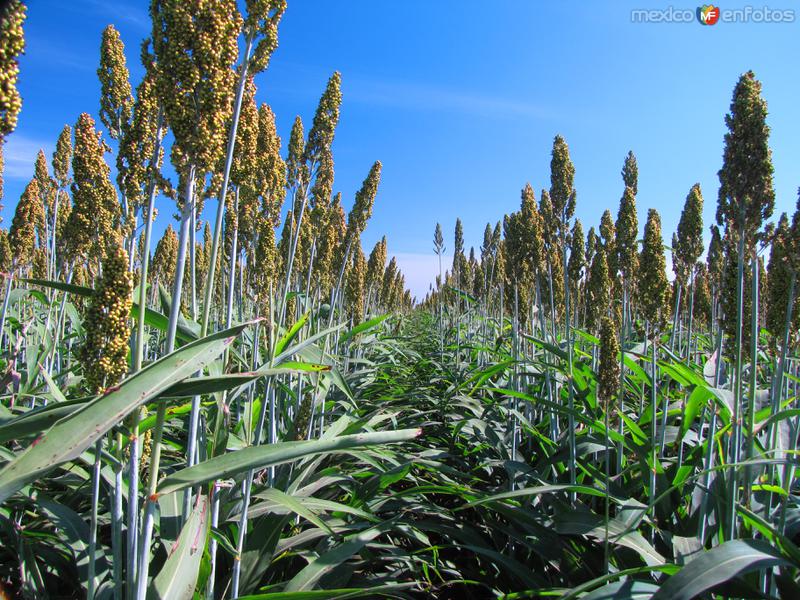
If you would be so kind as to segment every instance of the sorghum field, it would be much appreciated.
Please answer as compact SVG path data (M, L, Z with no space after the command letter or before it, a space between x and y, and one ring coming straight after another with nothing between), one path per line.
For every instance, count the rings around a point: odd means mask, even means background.
M382 163L364 165L365 181L353 200L333 194L333 141L341 105L340 73L331 75L311 124L296 120L288 140L279 139L272 109L256 103L253 76L269 66L286 0L152 0L152 36L142 45L143 79L131 82L120 36L112 25L104 31L99 61L100 107L64 127L51 157L40 151L9 228L0 230L2 282L0 418L0 597L118 599L517 598L607 599L800 598L800 499L795 472L800 431L797 278L800 267L800 213L775 215L765 95L752 71L735 80L727 116L715 223L702 223L703 189L689 188L677 232L663 231L656 209L637 222L637 162L633 152L621 158L620 201L588 228L575 218L574 167L565 138L553 139L549 181L538 195L526 184L517 211L486 227L480 252L466 251L460 220L452 237L430 223L442 273L426 299L413 299L384 238L366 255L361 242L380 183ZM16 88L26 8L14 0L4 9L0 45L0 141L12 134L21 104ZM154 202L160 194L173 198L177 217L156 240ZM213 219L198 219L208 198L219 199ZM441 264L446 245L455 257ZM164 175L168 159L177 177Z

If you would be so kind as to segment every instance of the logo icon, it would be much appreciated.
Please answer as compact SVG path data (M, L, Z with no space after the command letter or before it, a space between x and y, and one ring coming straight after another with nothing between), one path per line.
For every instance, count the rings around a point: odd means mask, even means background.
M704 5L697 8L696 12L697 18L700 24L709 26L717 23L720 16L720 9L718 6L710 5Z

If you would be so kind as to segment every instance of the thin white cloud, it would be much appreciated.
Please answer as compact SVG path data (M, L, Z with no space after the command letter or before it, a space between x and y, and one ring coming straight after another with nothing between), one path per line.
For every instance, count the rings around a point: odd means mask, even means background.
M142 5L136 6L118 0L114 2L110 3L106 0L83 0L83 5L88 5L88 9L96 13L110 18L110 23L126 22L137 27L147 29L151 28L151 22L147 10L142 8Z
M462 113L501 118L518 118L523 117L536 119L551 118L555 115L552 110L536 104L511 98L481 94L468 90L461 90L420 83L395 81L380 81L358 78L354 78L348 83L347 100L361 103L385 106L409 110L454 111Z
M96 70L99 59L96 55L86 56L77 54L57 40L36 36L29 36L26 42L26 55L28 60L46 64L47 68L62 67L66 69L86 72Z
M413 253L395 253L395 257L399 268L404 275L407 288L411 291L418 301L422 301L439 274L439 264L437 255L433 254ZM442 255L442 270L447 271L452 263L452 255Z
M3 147L3 151L5 167L3 175L9 179L29 179L33 177L36 157L40 149L44 150L46 155L49 159L53 151L51 142L30 138L15 132L8 137Z

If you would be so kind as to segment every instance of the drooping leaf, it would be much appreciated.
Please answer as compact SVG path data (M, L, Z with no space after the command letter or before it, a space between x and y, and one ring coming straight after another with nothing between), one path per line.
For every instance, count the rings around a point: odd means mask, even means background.
M593 591L581 597L581 600L649 600L658 589L658 586L651 583L632 580L631 579L621 582L614 582Z
M74 459L132 411L142 404L157 397L172 385L202 369L221 354L233 341L246 325L222 331L187 345L168 355L128 378L115 388L87 403L79 410L55 423L52 427L5 466L0 473L0 504L26 483L34 481L59 465Z
M398 592L416 587L415 583L403 583L399 584L387 584L370 588L347 588L292 592L277 592L240 596L238 600L347 600L357 598L395 597Z
M297 335L307 322L310 316L310 312L307 312L302 315L276 343L274 351L274 356L279 356Z
M290 592L312 590L322 577L329 572L338 567L375 538L383 533L391 530L395 524L394 520L390 520L352 535L339 545L315 558L286 584L285 591Z
M54 403L28 411L9 420L0 425L0 444L13 440L22 440L29 436L36 435L47 429L62 418L72 414L86 405L88 399L80 398L62 402Z
M790 564L774 547L762 540L729 540L697 557L696 557L679 572L668 579L657 593L653 595L652 600L690 600L707 591L742 574L755 570Z
M383 315L370 319L359 324L346 332L340 337L340 341L343 342L355 337L360 334L373 328L392 315L388 313Z
M191 600L194 594L203 553L205 548L209 513L208 500L204 495L200 495L181 532L175 545L171 550L161 570L153 579L148 591L147 600Z
M165 494L189 487L203 484L216 479L225 479L245 472L251 469L264 468L323 453L333 453L361 447L399 442L412 439L422 432L418 429L404 429L406 430L371 432L317 440L285 442L261 446L253 446L218 456L170 474L161 481L158 487L158 494Z
M35 501L49 516L53 523L62 534L70 549L74 554L82 585L86 588L88 575L89 553L89 527L79 514L68 507L39 494ZM94 590L99 590L104 577L110 572L109 559L102 546L98 545L95 551L95 567Z

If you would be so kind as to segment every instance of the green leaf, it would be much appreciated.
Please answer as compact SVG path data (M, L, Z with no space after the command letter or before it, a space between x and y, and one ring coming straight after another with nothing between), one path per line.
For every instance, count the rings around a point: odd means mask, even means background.
M89 556L89 540L90 536L89 527L82 517L71 509L44 496L40 495L36 498L36 503L50 516L52 523L56 526L66 542L69 549L74 553L75 561L82 586L86 589L86 584L88 576ZM101 586L103 575L110 570L107 555L99 544L95 551L95 568L94 589L99 590Z
M462 290L449 285L446 287L459 296L471 304L475 304L478 302L476 298L468 293Z
M327 372L333 368L329 365L319 364L310 362L290 361L283 361L280 366L274 366L270 367L268 362L265 366L252 373L260 377L265 377L284 374L294 374Z
M181 532L176 544L171 551L160 572L153 578L147 596L148 600L191 600L194 593L206 541L208 516L209 511L207 497L200 495L195 506Z
M329 532L329 534L334 535L333 530L323 521L319 517L315 512L295 498L275 488L267 488L258 495L260 497L284 507L293 513L305 519L316 526Z
M399 442L411 439L420 435L421 429L407 429L394 431L371 432L316 440L285 442L262 446L253 446L215 457L169 475L159 483L158 494L165 494L218 479L224 479L252 469L265 468L318 454L339 452L354 448Z
M418 584L410 583L388 584L371 588L349 588L293 592L276 592L243 596L239 596L239 600L344 600L356 598L383 596L394 596L396 592L415 587Z
M344 504L319 498L298 496L292 498L306 509L315 512L337 512L355 515L369 521L375 521L379 520L375 516L360 509ZM247 518L254 518L262 515L266 513L273 513L283 515L288 514L295 511L290 510L287 505L278 502L272 499L257 503L248 508ZM267 488L266 493L254 494L258 498L269 498L271 493L271 488ZM234 520L239 520L239 515L235 515L230 518Z
M62 291L67 293L84 297L91 297L94 292L93 288L55 281L36 279L31 278L19 280L29 283ZM169 318L165 315L147 307L145 313L145 323L163 332L167 331ZM196 331L191 328L183 318L179 325L175 336L184 343L190 342L198 338L199 326ZM138 319L140 314L138 302L134 300L132 304L131 313L131 318Z
M197 339L201 331L201 325L195 321L187 320L179 311L177 319L177 332L182 333L178 337L182 339L187 338L190 340ZM159 284L159 295L165 315L170 313L172 300L170 293L163 285Z
M545 485L519 489L490 496L484 497L469 503L458 509L460 510L495 501L551 493L566 492L570 491L600 497L604 497L606 492L591 487L579 485L557 484Z
M20 278L20 281L43 287L47 287L68 293L85 297L91 297L94 292L93 288L56 281L31 278Z
M165 398L181 398L205 395L233 389L251 382L258 378L258 375L248 372L243 373L233 373L216 376L209 376L192 378L177 383L173 385L161 395Z
M310 590L319 582L320 578L342 564L376 537L392 529L396 523L394 519L382 523L348 537L344 542L314 559L287 583L285 591L289 592Z
M9 296L9 303L13 304L25 298L31 297L41 303L45 307L50 306L50 303L45 295L40 290L20 288L17 288L12 290Z
M480 387L484 383L493 376L499 373L505 372L509 368L513 366L517 361L512 359L497 363L480 370L465 381L457 386L457 389L461 389L474 382L475 384L470 392L472 397Z
M494 563L511 573L526 586L532 588L539 588L544 587L545 583L543 578L528 566L513 558L495 550L482 546L477 546L469 544L464 544L463 549L488 557Z
M383 315L370 319L359 324L343 334L339 340L343 342L364 332L376 326L391 316L391 312Z
M150 308L146 308L145 313L145 324L158 330L165 333L167 332L169 320L168 316ZM179 322L176 332L176 338L183 343L187 343L199 338L199 329L195 331L188 327L185 322ZM134 301L131 310L131 317L137 321L140 313L138 303Z
M166 398L181 398L199 395L207 395L223 391L234 389L247 384L261 377L285 374L308 373L315 373L328 371L332 368L327 365L322 365L292 361L287 361L280 366L271 368L265 367L257 371L225 374L213 376L198 377L182 381L172 386L161 395Z
M611 583L595 590L586 595L581 597L581 600L649 600L655 592L659 589L657 585L645 582L630 580Z
M715 397L713 393L704 385L697 385L694 389L687 400L684 411L684 415L681 424L679 438L681 441L694 422L703 407L707 404L708 400Z
M240 325L189 344L166 356L128 378L115 388L87 403L84 407L59 421L0 471L0 504L26 484L34 481L59 465L76 458L117 423L140 405L157 397L172 385L202 369L221 354L233 341L246 325Z
M637 552L645 563L650 566L665 564L665 560L638 531L630 531L627 524L617 519L611 518L608 523L608 541L612 544L629 548ZM606 525L602 516L586 511L572 510L557 514L554 520L556 531L561 534L586 535L602 540L606 537Z
M653 595L652 600L689 600L709 590L742 574L755 570L789 564L773 546L761 540L731 540L716 547L693 559L679 572L668 579L657 593Z
M50 390L51 394L56 402L63 402L68 401L58 386L43 366L39 363L39 369L40 373L47 384Z
M51 403L46 406L30 410L4 423L0 428L0 444L13 440L21 440L29 436L41 433L63 418L74 413L86 405L87 399L81 398L59 402Z
M292 326L280 340L276 343L274 353L272 353L276 356L280 355L288 345L296 336L309 319L310 313L306 311Z
M272 362L273 366L281 364L287 360L290 357L301 352L305 348L315 343L317 340L322 339L344 327L344 324L340 324L321 331L284 350L280 353L275 353L276 355Z

